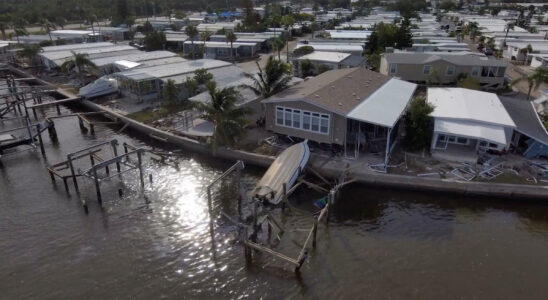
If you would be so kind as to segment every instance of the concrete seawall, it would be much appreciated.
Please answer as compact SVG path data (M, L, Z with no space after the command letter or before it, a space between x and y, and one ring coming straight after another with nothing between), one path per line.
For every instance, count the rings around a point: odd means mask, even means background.
M455 194L466 196L476 196L494 198L503 198L529 200L541 200L548 201L548 186L521 185L480 182L460 182L441 179L400 175L362 172L358 170L350 172L349 177L355 178L360 183L377 186L419 191L424 191ZM108 108L87 100L83 100L79 103L88 110L107 113L116 118L133 130L169 144L191 151L209 155L228 160L241 160L250 165L266 168L274 161L275 157L220 147L214 155L209 146L188 138L178 136L131 119ZM315 166L318 171L323 177L338 178L346 166L342 166L335 168L319 164ZM22 76L30 77L30 75L15 69ZM58 91L68 97L75 96L60 90ZM41 84L51 85L43 80L37 79Z

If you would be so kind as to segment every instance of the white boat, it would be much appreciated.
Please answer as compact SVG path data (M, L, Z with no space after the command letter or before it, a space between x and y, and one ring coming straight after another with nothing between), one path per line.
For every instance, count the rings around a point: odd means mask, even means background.
M263 201L266 201L272 204L277 204L281 202L283 198L283 184L286 183L286 189L289 190L294 184L301 172L307 164L310 157L310 150L306 140L288 148L281 153L271 165L257 185L252 193L254 197Z
M107 75L101 77L95 81L79 89L78 97L79 96L89 99L110 94L118 92L118 85L116 79L111 77Z

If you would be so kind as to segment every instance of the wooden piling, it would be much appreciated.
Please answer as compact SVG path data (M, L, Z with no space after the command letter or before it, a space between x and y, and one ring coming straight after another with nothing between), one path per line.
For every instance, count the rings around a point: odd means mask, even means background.
M40 149L43 156L47 155L46 154L44 146L43 141L40 130L40 124L37 124L36 126L37 134L39 142Z

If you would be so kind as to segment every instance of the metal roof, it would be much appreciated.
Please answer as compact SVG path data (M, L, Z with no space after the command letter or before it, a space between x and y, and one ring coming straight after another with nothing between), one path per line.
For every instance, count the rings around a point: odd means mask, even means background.
M177 54L169 51L157 51L145 52L139 51L134 54L129 55L115 56L100 58L92 59L93 62L99 67L107 65L120 60L125 60L135 62L140 62L159 59L178 56Z
M77 49L60 51L40 53L39 56L40 56L51 61L53 61L73 56L73 52L78 53L85 53L90 55L94 54L105 53L110 53L128 50L138 50L131 46L125 45L115 46L113 45L108 47L92 48Z
M217 60L207 59L200 59L165 65L160 65L135 69L119 73L116 75L133 80L146 80L161 79L169 77L176 79L175 76L182 75L193 72L198 69L206 68L207 69L218 68L224 66L231 65L231 63Z
M544 127L534 107L532 102L524 100L500 96L500 99L516 126L516 130L527 136L536 140L541 143L548 145L548 133Z
M338 63L348 58L352 54L348 53L336 52L332 52L314 51L314 52L302 56L297 59L300 60L307 60L318 61L334 63Z
M362 46L357 45L339 44L318 43L310 44L300 44L296 46L296 49L305 46L311 46L316 51L325 51L346 52L361 52L364 50Z
M451 52L447 53L433 52L397 52L393 53L385 53L384 55L388 63L405 64L420 64L429 63L441 60L449 62L456 65L465 66L492 66L505 67L509 64L503 60L491 59L483 55L480 55L468 52Z
M412 83L393 78L392 78L363 101L351 111L347 114L347 118L351 118L356 120L391 128L394 126L406 108L414 93L417 85Z
M332 39L367 39L371 35L371 31L349 30L327 30L327 31Z
M431 115L433 117L454 120L459 120L472 121L481 126L481 124L488 124L515 128L515 124L504 107L496 94L468 89L460 88L429 88L427 92L427 102L434 106L434 110Z
M495 143L503 145L507 145L507 139L503 125L502 126L487 124L477 124L479 123L463 120L435 119L434 132L443 134L454 135L469 138L486 140Z
M97 43L91 43L71 44L67 45L51 46L42 47L42 52L44 53L48 52L63 51L81 49L88 49L92 48L109 47L114 46L114 44L110 42L99 42Z

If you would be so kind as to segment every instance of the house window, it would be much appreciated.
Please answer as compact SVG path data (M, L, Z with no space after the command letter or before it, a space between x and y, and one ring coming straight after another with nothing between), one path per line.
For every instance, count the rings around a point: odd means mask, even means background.
M496 71L497 73L497 68L495 67L489 67L488 73L488 77L495 77Z
M292 123L292 110L289 108L285 108L284 111L285 111L284 118L284 125L287 126L291 127Z
M451 76L455 74L455 66L448 66L446 70L446 74L447 76Z
M297 128L301 128L300 123L301 125L301 111L299 110L293 110L293 126L291 127Z
M329 123L329 115L321 115L320 124L320 132L323 133L327 134L328 133Z
M472 68L471 76L472 76L476 77L480 75L481 69L481 68L476 66Z
M309 131L318 133L327 134L329 133L329 129L330 115L311 112L307 111L303 111L299 109L295 109L283 107L276 107L276 125Z
M390 74L396 74L397 70L397 64L390 64Z
M303 127L302 128L306 130L310 130L311 126L311 113L309 112L303 112L303 118L302 123Z
M425 65L423 68L423 74L425 75L429 75L431 71L431 65Z
M317 113L312 113L312 123L311 130L315 132L318 132L319 130L319 125L320 115Z
M276 110L276 124L279 125L283 125L283 108L277 107Z

